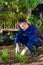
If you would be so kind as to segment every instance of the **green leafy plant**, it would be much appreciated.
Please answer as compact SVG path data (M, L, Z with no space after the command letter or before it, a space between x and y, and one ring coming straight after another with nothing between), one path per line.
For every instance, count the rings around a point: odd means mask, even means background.
M42 32L43 34L43 23L39 22L41 21L36 18L38 17L36 17L31 14L32 10L36 9L34 10L36 10L38 3L39 5L41 1L43 1L43 0L4 0L0 0L0 27L1 29L3 24L4 24L4 28L14 28L15 22L19 21L17 20L24 17L25 17L26 20L28 14L30 14L31 15L29 19L27 20L29 21L33 21L31 23L37 26ZM40 15L39 18L40 20ZM42 18L43 18L43 17L42 16ZM43 21L43 20L42 19L42 21Z
M24 63L28 62L28 60L26 56L26 55L21 56L19 51L16 56L17 60L20 62ZM13 49L14 54L15 53L15 49Z
M21 52L18 52L17 57L19 62L25 63L29 61L28 60L26 56L26 55L21 56L20 53Z
M8 62L9 58L9 55L7 50L5 49L3 49L2 52L1 58L4 63Z

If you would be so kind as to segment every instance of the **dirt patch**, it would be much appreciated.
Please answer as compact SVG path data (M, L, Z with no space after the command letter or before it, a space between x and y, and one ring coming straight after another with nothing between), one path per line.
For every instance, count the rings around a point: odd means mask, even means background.
M27 56L28 58L28 62L26 63L20 63L15 56L14 51L13 53L13 49L16 48L12 45L10 46L0 46L0 56L1 54L2 49L7 49L10 57L9 56L9 61L7 63L3 63L0 57L0 65L43 65L43 48L39 48L37 52L37 57L33 57L29 55ZM22 46L21 49L23 48Z

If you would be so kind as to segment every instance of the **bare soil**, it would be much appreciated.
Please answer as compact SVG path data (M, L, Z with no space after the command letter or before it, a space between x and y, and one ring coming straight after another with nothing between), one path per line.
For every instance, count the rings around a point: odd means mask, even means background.
M10 46L0 46L0 55L1 57L1 53L2 49L7 49L10 57L9 56L9 61L7 63L3 63L0 57L0 65L43 65L43 47L38 49L37 53L37 57L33 57L29 55L28 56L28 62L26 63L20 63L15 56L14 51L13 53L13 49L16 48L12 45ZM23 48L22 46L21 49Z

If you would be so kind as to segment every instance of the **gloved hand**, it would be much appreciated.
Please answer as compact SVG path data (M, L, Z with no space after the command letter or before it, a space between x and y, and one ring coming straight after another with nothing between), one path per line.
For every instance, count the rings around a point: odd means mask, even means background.
M24 48L21 53L21 56L25 55L26 51Z
M18 46L17 44L15 51L16 55L19 51L20 52L19 44Z

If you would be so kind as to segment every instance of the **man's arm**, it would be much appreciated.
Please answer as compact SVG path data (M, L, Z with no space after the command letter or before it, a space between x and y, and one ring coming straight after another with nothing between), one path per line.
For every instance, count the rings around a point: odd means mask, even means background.
M22 56L26 54L25 53L32 47L32 42L33 41L29 40L25 47L22 51L21 54Z
M19 31L15 39L16 46L15 53L17 54L19 51Z
M20 53L19 46L19 40L20 36L22 33L21 29L18 33L18 35L17 35L15 40L16 46L16 55L19 51Z
M16 36L15 41L15 43L19 43L20 36L22 35L22 30L20 30Z
M20 51L19 48L19 32L18 35L16 37L15 41L16 45L16 49L15 50L16 54Z

